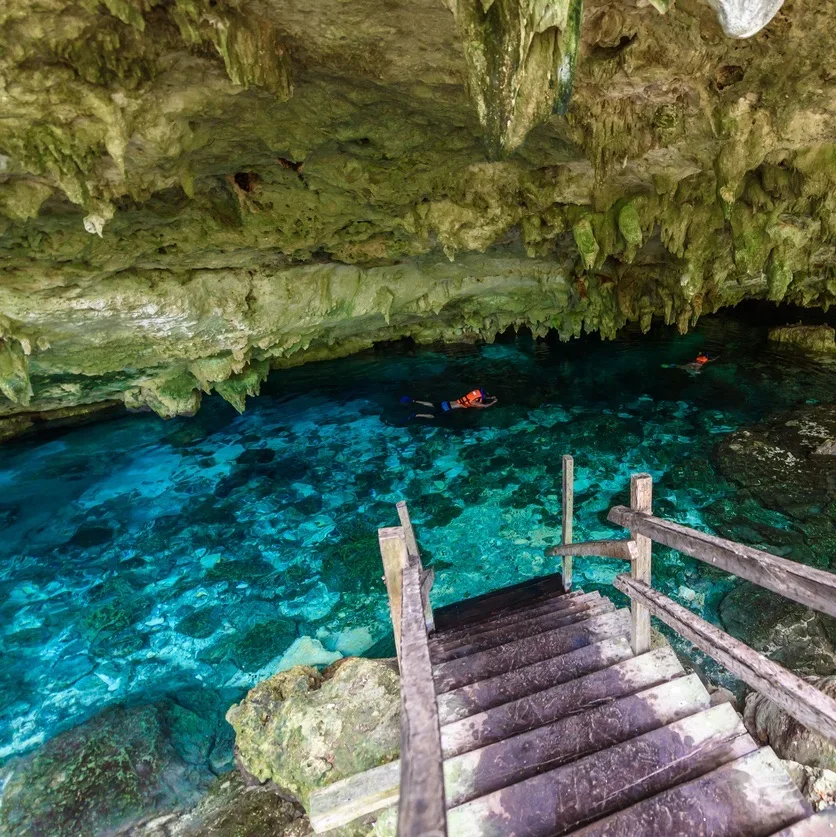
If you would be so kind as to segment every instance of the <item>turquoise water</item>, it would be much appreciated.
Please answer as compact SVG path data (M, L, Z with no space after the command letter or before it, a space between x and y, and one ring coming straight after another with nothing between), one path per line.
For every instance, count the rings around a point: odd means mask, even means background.
M439 605L559 568L542 550L559 539L561 455L572 452L576 461L576 540L606 537L615 532L605 519L610 505L627 501L629 473L648 470L655 478L655 511L699 528L716 529L734 509L735 487L715 472L711 453L722 434L790 406L836 398L836 376L825 366L769 349L763 328L716 316L685 337L663 328L646 337L629 332L610 344L591 337L567 345L521 337L489 345L420 350L398 345L342 360L276 374L242 417L219 399L207 399L198 417L164 422L152 415L137 415L0 448L0 651L0 758L25 750L113 703L208 697L221 711L261 678L297 662L324 664L345 655L391 653L390 630L375 529L396 523L395 502L408 500L425 560L437 568L433 602ZM728 583L706 575L701 565L661 549L654 562L656 585L712 618ZM499 406L433 421L408 420L410 410L397 404L402 393L433 400L456 397L478 384L500 397ZM616 562L576 559L576 584L604 588L623 566ZM697 376L661 365L690 360L702 348L721 357ZM218 770L230 762L229 730L219 724L211 761ZM764 510L763 517L776 533L796 525L790 518Z

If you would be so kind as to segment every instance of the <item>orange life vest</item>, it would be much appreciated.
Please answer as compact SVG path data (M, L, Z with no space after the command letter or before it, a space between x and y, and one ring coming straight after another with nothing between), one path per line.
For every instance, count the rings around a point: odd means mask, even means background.
M482 389L476 389L457 399L457 402L461 408L470 408L475 406L477 402L481 400L484 396Z
M705 355L698 355L695 362L701 365L706 364L709 360L709 358Z

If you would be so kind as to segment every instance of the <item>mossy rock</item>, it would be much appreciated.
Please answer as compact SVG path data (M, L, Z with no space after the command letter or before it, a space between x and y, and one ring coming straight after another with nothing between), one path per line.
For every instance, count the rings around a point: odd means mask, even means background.
M194 610L178 622L175 628L178 632L196 639L203 639L211 636L220 625L221 607L211 606Z
M320 675L314 670L301 665L258 684L242 702L229 710L226 716L236 731L236 747L240 764L261 782L272 781L286 794L307 806L311 793L338 780L389 762L398 757L400 746L400 692L398 675L387 661L348 657L331 666Z
M0 830L10 837L73 837L114 832L156 811L195 800L199 787L186 777L184 765L166 738L158 709L152 705L126 709L115 705L85 724L58 735L31 754L6 764L4 771L8 779L0 812Z
M207 582L219 582L223 581L233 583L255 583L276 571L274 567L262 558L254 557L239 559L224 557L206 571L205 577Z
M198 660L214 665L228 658L242 671L251 672L256 671L284 652L296 638L297 633L296 624L291 620L279 618L257 623L244 632L230 635L199 653Z

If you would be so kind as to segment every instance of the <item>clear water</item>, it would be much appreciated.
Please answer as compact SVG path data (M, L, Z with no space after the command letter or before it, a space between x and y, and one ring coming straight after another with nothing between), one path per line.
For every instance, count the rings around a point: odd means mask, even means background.
M604 538L615 531L605 520L610 505L627 500L629 474L647 470L656 478L656 512L711 530L718 501L734 498L736 489L714 472L711 453L720 435L786 407L836 398L833 369L768 349L764 330L727 317L706 319L685 338L665 328L643 337L632 332L609 344L592 337L568 345L514 338L494 345L426 350L388 347L356 357L276 374L242 417L219 399L208 399L197 418L164 422L151 415L136 415L0 449L0 757L21 752L115 702L139 702L204 690L226 706L258 680L294 663L326 663L342 655L386 653L392 646L375 529L396 523L395 501L408 500L426 561L436 567L435 605L442 604L559 568L542 550L559 539L561 455L570 452L576 459L576 539ZM653 565L657 585L712 617L725 584L703 574L702 565L662 550ZM437 422L410 421L397 399L404 393L435 400L457 397L477 384L498 395L501 404L490 411L463 411ZM605 587L623 567L616 562L576 559L576 582L588 588ZM722 357L697 376L661 364L689 361L701 347ZM776 532L796 525L790 518L763 511ZM217 765L230 757L228 737L218 744Z

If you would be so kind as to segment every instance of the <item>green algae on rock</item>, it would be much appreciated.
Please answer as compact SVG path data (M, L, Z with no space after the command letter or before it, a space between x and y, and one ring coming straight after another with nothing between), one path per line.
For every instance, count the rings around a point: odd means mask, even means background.
M163 717L156 707L146 706L129 709L114 705L86 724L58 735L33 753L7 763L3 769L5 784L0 816L3 833L15 837L25 837L48 834L54 837L76 837L81 834L113 833L154 812L197 799L201 786L166 737Z
M348 657L320 673L315 669L299 665L258 684L241 703L231 708L226 716L236 731L236 750L239 766L260 782L271 781L285 794L307 806L312 792L337 780L391 761L398 757L400 746L400 702L399 677L388 661Z
M778 327L770 329L768 335L769 340L778 343L817 353L836 353L836 329L825 325L808 326L800 325Z
M649 328L654 316L687 330L702 314L750 298L826 307L836 299L836 123L832 43L836 2L793 1L750 41L726 39L709 7L696 0L642 7L595 0L549 3L532 0L414 0L263 4L245 0L107 0L37 0L7 0L0 13L0 248L0 415L20 415L113 400L168 416L194 413L203 393L216 391L241 410L270 368L349 354L377 341L490 339L506 328L556 329L565 340L590 330L609 337L627 321ZM742 23L718 0L726 29L740 36ZM774 2L756 4L758 27L778 8ZM486 161L485 142L499 157Z

